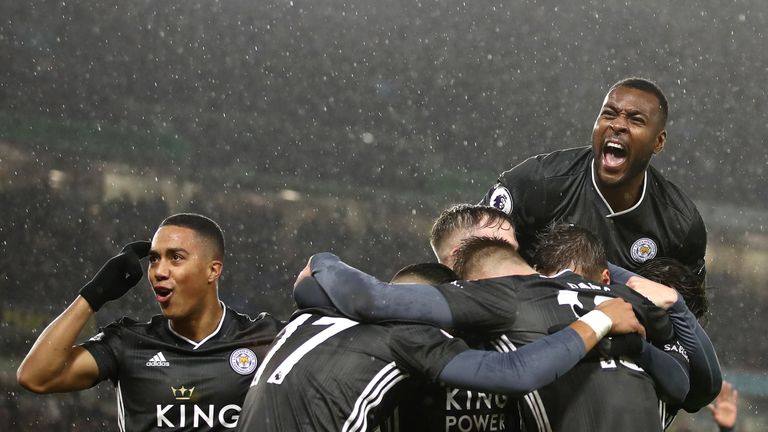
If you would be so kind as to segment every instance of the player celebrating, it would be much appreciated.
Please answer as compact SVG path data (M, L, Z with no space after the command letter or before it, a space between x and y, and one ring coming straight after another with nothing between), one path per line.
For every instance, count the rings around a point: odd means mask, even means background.
M489 352L472 350L462 341L432 326L401 323L382 325L363 324L343 317L331 308L314 308L297 311L281 333L257 372L247 396L238 428L244 431L278 430L283 431L360 431L373 430L412 383L407 380L408 376L442 381L451 385L501 393L521 394L552 380L574 365L603 336L610 330L624 333L642 330L628 304L615 298L561 331L512 353ZM297 294L314 281L309 275L309 264L298 277L296 287ZM506 430L503 418L496 417L491 430ZM400 284L406 287L414 284Z
M665 95L654 83L642 78L628 78L618 82L609 89L593 127L591 148L573 148L532 157L500 175L497 183L488 191L483 201L513 216L521 253L529 262L536 248L537 236L553 222L573 223L594 232L604 243L610 262L631 270L648 259L664 256L675 258L686 265L699 276L700 282L704 280L704 258L706 246L706 229L696 206L678 187L664 178L650 163L652 157L664 149L667 133L665 128L668 112L668 105Z
M63 392L89 388L108 378L116 387L118 406L118 424L121 431L145 431L166 428L182 431L205 429L217 431L234 428L253 373L282 324L264 312L254 320L225 306L218 298L218 281L223 271L224 239L220 227L209 218L196 214L183 213L168 217L160 225L151 242L141 241L129 244L101 268L94 278L83 287L72 304L42 332L17 371L18 381L27 389L40 393ZM84 344L72 346L90 317L107 302L121 297L139 281L142 275L140 260L149 255L148 277L162 313L144 324L124 318L108 326Z

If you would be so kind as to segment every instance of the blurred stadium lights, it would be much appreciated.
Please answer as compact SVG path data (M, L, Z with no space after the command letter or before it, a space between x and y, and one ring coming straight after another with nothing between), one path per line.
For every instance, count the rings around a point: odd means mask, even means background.
M302 195L298 192L293 190L288 189L284 189L279 192L278 196L283 200L288 201L299 201L302 199Z

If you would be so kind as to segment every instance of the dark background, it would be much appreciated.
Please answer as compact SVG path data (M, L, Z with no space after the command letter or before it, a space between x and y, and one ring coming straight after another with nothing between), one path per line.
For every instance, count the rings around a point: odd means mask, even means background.
M211 216L224 227L229 249L220 297L228 304L249 313L268 311L285 318L293 307L289 287L311 253L331 249L347 261L385 279L405 264L433 259L426 240L431 221L441 209L455 202L478 202L499 173L533 154L588 144L593 122L609 84L632 74L654 79L665 91L671 104L667 147L653 163L696 200L709 229L708 269L711 308L706 327L717 347L725 375L741 390L739 431L765 431L768 388L764 308L766 304L766 179L768 116L766 33L768 8L763 1L596 2L578 1L461 2L457 1L183 1L38 1L0 3L0 369L0 427L4 430L116 430L114 399L109 383L79 394L36 397L15 384L15 368L44 326L67 306L78 290L125 242L150 237L162 218L177 211L196 211ZM158 312L145 281L133 293L101 310L85 336L122 315L145 319ZM713 430L706 410L678 420L674 430Z

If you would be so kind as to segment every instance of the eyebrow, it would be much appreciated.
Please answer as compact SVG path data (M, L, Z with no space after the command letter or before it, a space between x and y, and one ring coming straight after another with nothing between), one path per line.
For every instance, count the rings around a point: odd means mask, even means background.
M182 248L169 248L165 250L165 254L170 254L178 252L189 253L186 249ZM154 249L151 249L149 253L150 254L160 255L160 252Z

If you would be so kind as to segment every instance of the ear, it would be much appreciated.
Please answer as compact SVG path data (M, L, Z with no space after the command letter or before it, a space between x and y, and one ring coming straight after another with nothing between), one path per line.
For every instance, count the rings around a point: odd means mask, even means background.
M213 283L218 280L222 273L223 267L223 263L218 260L214 260L209 263L208 272L208 282Z
M666 129L662 129L657 136L656 141L654 145L653 154L657 154L661 152L665 145L667 132L666 134Z
M611 279L609 270L606 267L601 273L601 283L604 284L609 284L611 283Z

